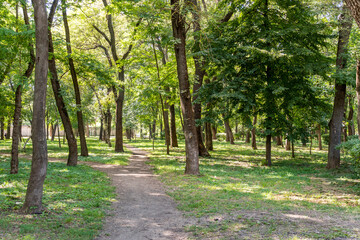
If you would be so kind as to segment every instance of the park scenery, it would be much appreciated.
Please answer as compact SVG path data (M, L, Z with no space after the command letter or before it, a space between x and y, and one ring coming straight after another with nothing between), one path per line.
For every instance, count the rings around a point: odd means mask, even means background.
M11 240L73 239L160 240L224 239L271 240L355 240L360 238L360 0L78 0L0 0L0 239Z

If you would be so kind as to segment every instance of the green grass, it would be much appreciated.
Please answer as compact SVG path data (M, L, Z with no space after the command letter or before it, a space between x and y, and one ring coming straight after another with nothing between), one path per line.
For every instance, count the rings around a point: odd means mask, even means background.
M178 203L178 208L186 213L199 219L199 223L188 228L199 238L226 239L298 239L333 239L341 237L354 236L360 239L360 182L347 166L337 170L331 171L325 169L327 152L313 150L311 156L307 148L296 146L296 158L291 158L291 153L279 147L273 147L273 167L266 167L261 164L265 156L264 143L259 143L259 150L253 151L249 145L239 142L235 145L231 145L224 142L215 142L215 151L211 152L212 157L200 159L201 176L188 176L183 174L185 162L184 153L184 145L182 141L179 149L174 149L167 156L163 141L155 141L155 150L152 150L152 142L144 140L130 144L151 152L152 164L164 183L168 185L169 193ZM343 224L325 227L326 223L331 224L330 219L343 219L350 218L355 221L354 227Z
M81 164L75 167L67 167L65 161L61 162L49 161L47 176L44 185L44 191L43 204L46 210L40 215L28 215L20 212L25 196L28 179L31 166L31 144L28 145L26 151L20 153L19 174L14 175L10 175L10 152L11 140L0 141L0 178L0 239L93 239L102 227L104 218L111 202L115 201L115 189L111 186L110 181L106 174L95 170L88 166ZM113 149L93 138L87 139L90 157L87 158L79 157L79 161L91 161L110 164L126 165L131 152L119 153L114 153ZM60 150L56 142L48 142L49 157L67 160L67 147L63 145Z

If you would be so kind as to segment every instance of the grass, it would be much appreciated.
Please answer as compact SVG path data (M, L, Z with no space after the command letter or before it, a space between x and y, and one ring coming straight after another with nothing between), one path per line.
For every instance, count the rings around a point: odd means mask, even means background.
M24 201L29 174L31 166L30 156L31 152L31 144L28 145L26 151L20 154L19 174L13 175L9 175L11 140L0 141L0 239L93 239L102 227L104 218L111 202L115 201L115 188L111 186L109 178L103 173L95 170L88 166L81 164L75 167L68 167L65 163L60 161L56 162L50 161L48 167L47 177L44 184L44 191L43 204L47 211L40 215L30 215L24 214L19 211ZM109 164L125 165L131 152L119 153L114 153L112 149L93 138L87 138L90 157L87 158L79 157L79 161L91 161ZM60 149L55 142L48 142L49 157L59 159L67 159L67 147L64 146Z
M188 176L183 174L185 161L184 154L184 143L181 142L180 148L173 149L170 155L166 155L166 150L163 141L156 141L154 151L150 141L144 140L130 143L130 144L151 152L151 163L169 189L168 194L178 202L178 208L187 214L198 219L198 224L187 227L197 238L224 239L330 239L354 237L360 239L360 182L346 165L340 169L332 171L326 170L326 151L317 151L313 149L311 156L308 149L296 145L296 157L291 159L291 154L280 147L273 147L273 166L269 168L261 164L265 154L264 143L259 143L259 150L253 151L249 145L238 141L236 145L231 145L224 142L215 142L215 151L211 152L212 158L201 158L200 165L201 176Z

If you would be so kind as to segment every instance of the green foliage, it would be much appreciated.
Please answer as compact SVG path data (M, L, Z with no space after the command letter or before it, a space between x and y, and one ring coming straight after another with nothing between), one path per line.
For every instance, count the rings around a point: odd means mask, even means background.
M358 136L356 135L352 135L354 136L349 136L347 141L340 144L338 147L339 148L344 151L346 155L345 154L344 160L349 163L351 164L351 168L360 178L360 141Z

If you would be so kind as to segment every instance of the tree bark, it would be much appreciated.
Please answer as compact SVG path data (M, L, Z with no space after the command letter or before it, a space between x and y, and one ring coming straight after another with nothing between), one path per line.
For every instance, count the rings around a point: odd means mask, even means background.
M357 0L345 0L346 4L349 8L351 13L359 27L360 27L360 2Z
M15 93L15 106L13 118L12 148L11 155L11 163L10 174L18 174L18 167L19 161L18 157L19 151L19 144L21 137L21 126L20 122L21 118L22 100L22 89L23 81L17 87ZM30 60L27 68L23 76L24 78L28 79L31 75L33 71L35 63L35 55L33 45L29 43L29 50ZM24 21L28 29L29 29L30 24L27 11L26 5L23 5L23 9Z
M1 140L4 140L5 136L4 131L5 133L4 124L4 118L3 116L0 120L0 126L1 132L0 137L1 135Z
M329 123L330 130L327 168L330 169L338 168L340 165L340 150L335 147L341 143L341 138L342 122L344 114L345 103L346 93L346 84L337 77L335 80L335 96L334 101L333 112L332 117ZM345 55L347 51L347 45L348 43L352 25L352 21L345 7L343 7L343 12L339 18L340 24L339 29L339 33L336 64L337 69L337 73L340 73L342 69L346 68L347 60Z
M359 140L360 138L360 59L357 59L356 74L356 87L357 105L357 118L358 134Z
M272 165L271 158L271 144L272 140L271 138L271 134L268 134L266 137L266 165L270 167Z
M351 136L355 134L354 124L353 120L354 112L353 101L353 97L352 95L348 95L349 103L349 114L347 118L348 124L348 136Z
M57 122L56 124L51 126L52 131L51 140L51 141L55 141L56 131L58 126Z
M213 150L213 139L211 127L211 123L207 122L205 124L205 144L207 149L211 151Z
M170 127L171 143L171 147L178 147L177 135L176 130L176 124L175 111L175 107L173 103L171 106L170 104L170 121L171 119Z
M257 149L256 138L256 131L257 117L257 113L254 114L253 125L251 131L251 138L252 146L253 150L256 150Z
M217 130L215 126L212 124L211 124L212 138L214 140L218 139L217 138L216 133L217 135Z
M11 122L10 118L9 118L7 126L6 139L10 139L11 135Z
M195 122L199 122L196 126L196 133L199 151L199 156L209 157L210 155L205 146L203 142L202 132L201 127L202 127L199 123L201 119L201 114L202 110L201 103L196 101L198 98L198 92L202 85L205 74L204 66L205 62L198 55L194 54L193 58L195 66L195 78L193 86L193 107ZM200 38L197 33L201 31L200 20L200 13L201 9L196 0L187 0L187 3L191 6L192 10L192 14L194 29L194 42L193 53L200 52Z
M234 141L234 139L232 131L229 123L229 119L225 119L225 116L224 118L224 122L226 134L226 141L229 142L231 143L229 144L235 144Z
M247 130L246 133L245 143L250 143L251 136L251 132Z
M66 38L66 45L68 57L68 61L71 75L73 83L75 95L76 105L76 110L78 126L78 131L80 140L81 150L81 156L88 156L88 151L86 141L84 124L82 111L81 96L78 81L72 56L71 41L70 36L70 32L67 19L66 2L66 0L62 0L62 12L65 32Z
M180 4L179 0L171 0L171 17L173 33L174 38L179 41L175 44L175 53L177 64L177 68L180 92L181 108L183 113L184 119L184 131L185 139L186 157L186 161L185 174L191 174L195 175L199 174L199 152L197 139L195 122L194 115L192 108L192 104L190 91L190 87L186 57L186 37L185 20L184 16L180 13Z
M35 19L36 53L35 81L34 88L33 118L32 125L32 132L33 150L31 170L24 204L22 209L27 212L36 213L41 213L43 210L42 204L43 188L43 184L46 176L47 168L47 148L46 137L45 120L46 98L47 79L48 61L48 26L45 1L41 0L33 0L34 12Z

